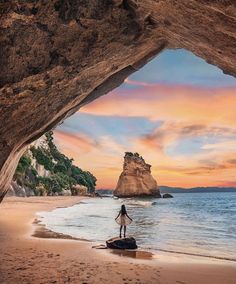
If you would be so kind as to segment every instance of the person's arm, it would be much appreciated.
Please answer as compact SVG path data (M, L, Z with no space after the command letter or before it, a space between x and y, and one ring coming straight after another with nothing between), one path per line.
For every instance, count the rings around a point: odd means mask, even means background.
M133 219L129 217L129 216L126 212L126 216L132 221L133 221Z
M115 219L115 220L120 216L121 212L119 212L119 213Z

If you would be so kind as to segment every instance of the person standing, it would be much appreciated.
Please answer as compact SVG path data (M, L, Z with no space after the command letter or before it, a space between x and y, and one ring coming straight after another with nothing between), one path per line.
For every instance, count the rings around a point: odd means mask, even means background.
M125 205L124 204L121 206L121 210L120 210L118 215L115 219L115 220L120 226L120 239L122 236L122 227L124 230L124 239L126 236L126 226L132 223L133 220L129 216L127 213Z

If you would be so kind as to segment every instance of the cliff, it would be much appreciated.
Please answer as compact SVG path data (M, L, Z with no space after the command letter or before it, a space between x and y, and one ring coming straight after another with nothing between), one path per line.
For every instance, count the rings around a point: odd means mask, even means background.
M20 157L25 152L25 147L66 118L76 112L80 107L105 94L121 84L129 75L136 71L165 49L184 48L203 58L209 63L216 65L226 73L236 76L235 35L235 19L236 11L235 0L220 1L216 0L209 1L197 0L144 0L140 1L128 0L111 0L107 1L95 0L72 0L34 1L13 0L0 2L0 114L0 202L6 193Z
M49 132L35 142L31 144L20 159L14 175L13 180L10 185L8 193L10 196L14 195L22 197L36 195L73 195L89 193L93 193L95 189L96 179L90 172L84 171L77 166L73 165L72 160L61 153L53 142L53 132Z
M137 153L126 152L124 158L123 170L120 176L115 190L113 195L120 197L143 196L150 196L161 197L159 189L156 180L152 177L151 172L151 165L147 164L143 158Z

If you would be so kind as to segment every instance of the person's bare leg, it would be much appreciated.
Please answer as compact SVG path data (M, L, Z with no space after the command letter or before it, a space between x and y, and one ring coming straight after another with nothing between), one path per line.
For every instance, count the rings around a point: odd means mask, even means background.
M122 236L122 224L120 227L120 239Z
M124 239L126 236L126 226L124 226Z

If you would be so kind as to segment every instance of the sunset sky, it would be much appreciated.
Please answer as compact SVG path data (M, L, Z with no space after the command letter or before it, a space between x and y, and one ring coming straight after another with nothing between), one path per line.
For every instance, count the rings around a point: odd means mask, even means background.
M55 130L55 140L58 146L63 153L74 159L76 165L85 170L91 171L98 179L97 188L106 188L113 189L122 170L124 151L139 152L148 163L152 164L152 173L159 185L188 187L201 186L236 186L236 79L226 75L216 67L208 64L203 60L184 50L177 51L165 51L139 71L128 78L122 86L84 107Z

